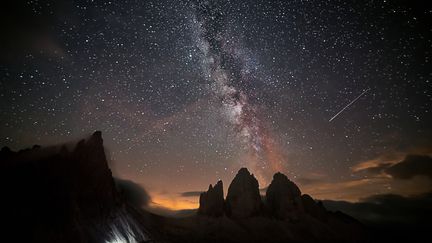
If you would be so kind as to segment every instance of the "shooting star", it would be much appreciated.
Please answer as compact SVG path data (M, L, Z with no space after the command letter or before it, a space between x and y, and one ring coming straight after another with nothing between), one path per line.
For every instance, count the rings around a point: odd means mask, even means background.
M331 122L333 120L346 109L350 106L366 93L370 90L369 88L364 91L358 96L348 104L336 114L330 119L329 118L329 122Z

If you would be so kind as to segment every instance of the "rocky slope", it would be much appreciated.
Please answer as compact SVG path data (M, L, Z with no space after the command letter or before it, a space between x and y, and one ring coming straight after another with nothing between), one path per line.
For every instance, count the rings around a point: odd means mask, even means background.
M44 148L38 146L28 149L14 152L6 147L0 151L0 176L2 184L6 188L2 191L1 210L2 219L8 224L2 229L8 234L3 234L3 240L13 236L15 242L108 242L112 240L131 238L131 242L140 241L148 238L143 226L139 224L137 220L128 213L130 209L116 189L111 171L108 166L105 154L101 132L96 132L86 140L80 141L70 149L65 146L56 146Z

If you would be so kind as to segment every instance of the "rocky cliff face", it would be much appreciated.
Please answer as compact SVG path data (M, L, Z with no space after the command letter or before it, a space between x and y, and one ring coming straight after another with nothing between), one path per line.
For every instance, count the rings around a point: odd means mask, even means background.
M262 210L262 206L261 197L259 193L259 187L258 182L255 177L245 168L240 169L228 188L228 193L226 199L226 214L231 217L236 218L245 218L253 216L260 214Z
M72 170L71 173L72 178L71 191L76 194L77 205L85 205L81 210L85 215L98 217L107 214L116 203L118 204L120 200L119 196L116 190L111 170L109 169L105 154L101 132L97 130L89 139L79 141L75 148L70 155L71 159L69 162ZM92 205L99 201L98 205ZM98 200L103 200L103 204Z
M328 212L320 202L316 202L312 197L306 194L302 195L298 186L285 175L279 172L275 174L266 192L264 200L260 198L258 180L245 168L240 169L228 188L228 192L224 205L222 181L219 181L213 188L211 184L207 192L203 192L200 196L200 206L198 210L198 214L214 217L225 215L231 218L238 219L243 219L255 216L262 216L284 220L296 221L305 216L314 218L319 221L326 222L332 213Z
M127 216L125 205L116 190L111 171L108 166L105 154L101 132L96 132L87 139L79 141L75 147L71 149L64 146L42 148L38 145L32 148L14 152L7 148L3 148L0 153L0 178L2 185L7 185L3 191L0 212L4 221L8 223L6 227L10 236L20 236L13 241L28 242L104 242L120 231L129 230L131 234L142 238L143 234L134 220ZM116 223L118 220L123 222L121 227ZM22 233L12 233L17 231Z
M210 184L208 191L200 194L200 205L198 211L199 214L217 217L223 215L224 211L224 202L223 185L222 181L218 181L215 185L214 187Z
M301 200L301 194L300 190L294 182L290 181L284 174L277 172L273 177L273 179L266 192L266 198L265 196L266 205L271 215L281 219L290 218L295 218L298 214L303 212L303 206Z

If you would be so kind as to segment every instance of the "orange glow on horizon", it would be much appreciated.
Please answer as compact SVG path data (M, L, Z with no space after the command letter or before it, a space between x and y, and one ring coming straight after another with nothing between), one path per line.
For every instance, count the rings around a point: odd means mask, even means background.
M152 201L149 206L150 207L159 207L166 208L170 210L178 210L193 209L197 209L199 206L199 197L190 197L186 198L179 196L175 197L171 197L157 196L156 198L152 197Z

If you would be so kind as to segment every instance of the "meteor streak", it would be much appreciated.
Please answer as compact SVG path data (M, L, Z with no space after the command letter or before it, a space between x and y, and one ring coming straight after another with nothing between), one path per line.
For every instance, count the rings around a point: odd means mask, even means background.
M330 119L329 118L329 122L331 122L333 120L346 109L350 106L366 93L370 90L369 88L364 91L358 96L353 100L337 113Z

